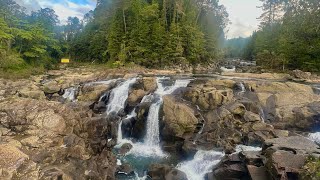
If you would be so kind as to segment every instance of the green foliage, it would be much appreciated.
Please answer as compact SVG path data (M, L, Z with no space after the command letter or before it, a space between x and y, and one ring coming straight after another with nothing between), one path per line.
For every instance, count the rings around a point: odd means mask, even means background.
M0 51L0 69L3 71L16 70L20 70L26 67L27 65L23 59L21 58L16 54L7 54L4 50Z
M245 49L247 47L251 40L251 37L246 38L238 37L240 38L235 38L227 40L224 45L225 57L228 58L240 58L246 55L244 53L246 52Z
M98 5L93 14L93 17L86 26L83 31L74 41L71 48L73 58L82 61L93 61L95 60L128 63L132 62L138 65L149 67L156 67L174 64L182 62L181 59L186 59L188 63L204 63L211 62L219 58L220 42L224 36L223 31L228 21L226 12L224 7L219 5L217 1L180 0L176 1L172 0L155 0L151 1L139 0L131 0L109 1L99 1ZM85 52L88 54L83 56L81 52ZM84 42L90 38L90 43ZM96 44L98 48L93 48Z
M0 59L1 57L0 67L2 72L9 72L13 71L22 72L21 74L29 74L27 69L33 69L33 67L39 67L39 69L46 68L53 68L54 66L62 55L61 47L55 31L58 21L58 17L52 9L47 8L38 10L30 15L24 14L24 9L12 0L5 0L0 2Z
M262 20L260 30L254 34L253 43L248 44L246 53L254 56L258 64L266 68L282 70L289 69L300 69L309 71L320 72L320 31L319 27L320 21L320 5L318 0L262 0L264 13L262 14L261 19Z
M301 174L300 178L304 180L316 180L320 179L320 159L312 156L309 156L306 163L303 167L303 170Z

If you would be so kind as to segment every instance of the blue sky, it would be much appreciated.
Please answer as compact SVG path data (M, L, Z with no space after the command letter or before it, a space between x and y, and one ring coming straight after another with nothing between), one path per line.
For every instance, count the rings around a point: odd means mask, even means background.
M24 6L30 11L34 11L39 9L48 7L53 9L59 17L60 20L62 24L66 22L67 18L70 16L75 16L79 18L82 18L84 14L95 8L96 4L96 0L16 0L17 3Z
M226 6L231 22L227 29L227 37L229 38L240 37L238 36L245 37L250 36L252 32L258 28L259 21L256 19L261 15L261 10L256 7L261 6L261 2L258 0L220 0L220 3ZM29 10L36 10L40 8L44 8L48 7L54 9L56 13L59 17L62 24L66 22L67 18L70 16L75 16L79 18L82 18L84 14L91 10L95 9L96 1L98 0L15 0L20 4L24 6Z

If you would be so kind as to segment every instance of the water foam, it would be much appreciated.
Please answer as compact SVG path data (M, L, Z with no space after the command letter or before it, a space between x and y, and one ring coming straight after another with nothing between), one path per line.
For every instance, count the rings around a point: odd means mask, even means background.
M133 145L132 149L126 155L132 155L138 157L142 156L143 157L154 157L152 156L161 157L167 157L168 155L161 150L160 144L159 121L159 113L161 106L163 102L162 96L170 94L180 87L186 87L190 83L190 79L186 79L176 80L173 86L165 87L162 85L162 81L168 79L167 77L158 77L157 82L158 87L153 95L147 95L143 98L141 102L152 102L156 98L158 99L151 104L147 118L146 135L143 142L134 143L130 140L122 138L121 123L119 123L118 136L118 143L116 147L121 147L125 143L129 143ZM134 109L131 114L126 117L127 118L135 117L136 115Z
M260 151L263 149L260 147L249 146L243 145L237 145L235 149L237 151L234 153L238 153L244 151Z
M133 79L129 79L122 83L111 91L110 98L107 108L107 114L111 113L112 112L118 113L121 109L124 109L125 105L125 103L128 97L128 93L131 85L135 83L137 78L131 78Z
M235 72L236 68L234 67L231 69L225 68L227 67L222 67L219 69L223 72Z
M76 99L76 94L78 90L78 88L76 87L72 87L65 89L65 91L62 97L65 99L72 101L75 101Z
M315 132L317 133L310 133L309 135L309 139L317 143L318 144L320 144L320 132Z
M195 155L193 159L189 161L182 162L177 165L177 169L178 169L184 172L189 180L203 180L206 173L207 173L211 172L213 167L219 163L225 154L223 152L215 151L214 150L210 151L199 150Z
M173 93L177 89L182 87L186 87L190 82L190 81L191 80L187 79L176 80L174 85L169 87L164 87L161 82L161 78L157 78L157 82L158 88L155 93L154 96L158 97L159 98L156 102L151 105L149 109L149 113L147 119L147 132L144 141L145 144L151 146L159 146L160 141L159 124L159 113L162 103L163 105L163 99L161 98L165 95Z

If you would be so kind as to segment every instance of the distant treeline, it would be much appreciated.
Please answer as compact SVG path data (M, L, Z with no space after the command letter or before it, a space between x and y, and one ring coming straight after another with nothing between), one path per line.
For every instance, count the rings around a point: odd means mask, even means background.
M320 5L319 0L260 0L264 3L262 7L263 13L260 18L261 22L259 30L253 34L250 38L240 38L228 40L226 44L226 56L241 57L248 60L256 60L258 65L260 65L266 68L280 70L295 69L299 69L311 71L320 71Z
M81 21L75 17L69 17L66 25L61 25L53 9L45 8L35 12L27 13L25 8L20 6L13 0L0 0L0 66L2 70L23 68L27 65L40 66L49 68L58 62L60 58L65 57L70 58L75 61L85 62L114 63L119 65L132 63L148 67L159 67L179 63L202 63L213 62L222 56L221 45L224 40L224 30L228 22L228 15L224 6L218 4L218 0L98 0L96 9L87 13Z
M224 6L218 4L218 0L99 0L92 17L81 33L71 42L70 53L72 58L83 61L97 61L104 62L108 61L120 63L133 63L148 67L159 67L172 64L181 63L202 63L211 62L221 57L221 45L224 40L224 29L228 22L228 15Z

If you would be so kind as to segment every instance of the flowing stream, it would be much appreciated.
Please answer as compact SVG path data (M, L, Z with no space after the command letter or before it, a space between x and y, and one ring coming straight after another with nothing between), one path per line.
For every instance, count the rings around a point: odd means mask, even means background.
M207 173L211 172L213 167L218 164L224 155L224 153L223 152L215 151L207 151L199 150L197 152L192 160L183 162L178 164L176 168L186 173L188 179L191 180L203 180L206 173Z
M77 87L72 87L65 89L65 91L63 95L62 96L63 98L70 101L74 101L76 100L76 96L78 89Z
M169 87L164 87L161 82L161 78L157 78L157 82L158 88L154 94L154 98L159 98L150 106L149 113L147 120L147 132L146 136L144 140L144 143L149 146L154 146L158 147L160 142L159 131L159 113L162 103L163 105L163 101L162 97L167 94L171 94L173 92L177 89L182 87L186 87L190 82L190 81L191 80L187 79L176 80L174 85Z
M158 163L175 164L177 163L171 163L170 157L162 151L160 144L160 134L159 119L160 121L159 113L161 110L163 102L163 96L170 94L179 88L185 87L190 83L190 79L178 79L171 85L165 85L167 81L170 81L170 78L164 77L157 77L157 90L152 94L144 96L140 103L151 102L146 123L146 134L141 142L132 142L131 139L127 139L123 138L122 129L122 120L118 126L118 136L116 149L121 147L125 143L129 143L133 146L130 151L124 155L118 157L119 164L124 163L129 163L134 168L136 175L130 178L126 176L119 179L131 179L135 180L142 179L148 179L144 171L153 163ZM193 159L191 160L178 163L176 168L186 173L189 180L203 180L206 173L210 172L215 165L217 165L225 154L223 152L211 150L211 151L198 150ZM127 99L130 86L137 81L135 77L120 84L111 91L110 99L107 108L107 113L114 112L119 112L120 110L125 108L125 103ZM261 151L261 148L257 147L238 145L236 148L236 153L243 151ZM135 109L123 119L128 119L136 117ZM244 86L241 82L240 88L241 92L245 92Z
M170 78L164 77L157 77L157 83L158 89L152 94L146 95L140 102L152 102L149 111L147 119L146 130L146 134L142 142L133 142L129 139L123 139L122 134L121 127L122 123L120 121L118 128L118 139L116 148L120 148L122 144L126 143L130 143L133 147L125 156L120 158L124 162L130 163L135 169L138 173L140 177L145 176L144 171L150 164L164 161L168 159L168 155L163 152L160 146L159 117L159 113L163 103L162 96L172 93L179 88L185 87L190 83L190 79L180 79L176 80L174 84L170 86L165 86L165 81L170 81ZM136 116L135 110L125 118L131 118ZM114 105L110 103L117 102L119 101L110 101L108 106L112 107ZM122 87L117 89L122 89L126 86L121 84ZM137 177L132 179L142 179ZM114 97L118 97L115 94Z
M309 135L309 139L317 143L318 144L320 144L320 132L316 132L314 133L310 133Z
M110 95L110 99L108 103L107 110L106 109L107 113L108 114L112 112L118 113L121 109L124 109L126 100L127 100L130 86L136 82L137 78L133 78L123 82L118 86L112 90Z

